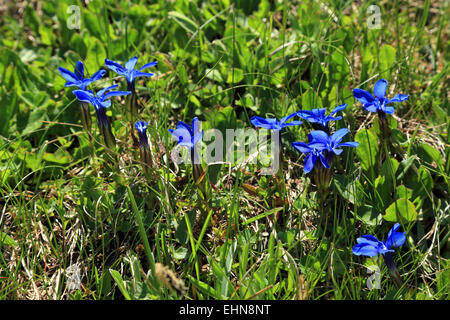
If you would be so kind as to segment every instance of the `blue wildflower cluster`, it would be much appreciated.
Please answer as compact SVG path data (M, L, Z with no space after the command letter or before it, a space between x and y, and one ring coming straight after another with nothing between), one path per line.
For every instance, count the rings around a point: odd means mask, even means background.
M130 110L132 114L137 114L137 105L135 87L135 79L142 76L149 77L153 76L153 73L141 72L143 70L156 65L157 62L147 63L139 69L135 70L138 58L135 56L125 63L125 69L118 63L105 58L105 64L109 69L126 78L127 82L127 91L112 91L118 87L117 84L107 87L95 92L87 89L92 83L100 79L107 73L102 68L90 77L85 78L83 62L79 61L76 63L74 73L64 68L59 67L60 74L67 80L66 87L76 87L79 89L72 91L80 102L83 125L89 134L91 130L91 123L88 105L92 105L96 111L98 126L106 145L110 149L114 149L115 145L115 138L111 129L111 124L106 114L106 109L110 107L112 103L109 99L114 96L132 96L129 100ZM143 133L138 129L141 139L141 148L143 143L145 148L145 141L142 137ZM147 151L147 160L149 158Z

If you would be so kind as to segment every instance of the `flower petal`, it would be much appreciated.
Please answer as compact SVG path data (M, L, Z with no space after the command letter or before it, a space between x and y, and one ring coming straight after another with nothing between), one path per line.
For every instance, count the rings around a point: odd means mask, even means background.
M105 100L113 96L119 96L128 95L132 93L129 91L112 91L107 93L103 96L103 100Z
M295 112L285 117L281 118L279 122L283 125L284 123L293 117L297 115L297 112Z
M264 128L268 130L274 130L281 129L278 127L278 123L276 118L264 118L256 116L250 119L251 123L255 126Z
M311 153L309 153L305 159L304 166L304 171L306 174L310 172L313 168L315 161L316 163L317 158L318 157Z
M323 168L328 168L326 169L330 168L330 166L327 161L325 157L321 152L319 155L319 159L320 158L322 165L325 167Z
M105 65L110 69L116 73L120 75L125 76L126 74L125 69L119 64L118 63L108 59L105 59Z
M326 145L328 142L328 135L325 131L319 130L315 130L317 131L312 131L308 136L309 141L310 143L315 142L322 143Z
M379 252L377 247L367 243L360 243L356 245L352 248L353 255L354 254L359 256L360 255L362 255L372 257L378 255Z
M97 91L97 96L99 97L103 97L106 91L113 89L117 87L118 87L117 83L116 85L113 85L109 87L101 89L102 90Z
M393 114L395 112L395 108L390 106L385 106L381 108L382 111L388 114Z
M349 130L346 128L341 128L331 135L329 141L330 139L331 145L335 145L339 144L339 143L346 134L348 134Z
M91 78L90 77L91 82L97 81L98 80L102 78L106 73L106 71L102 69L100 69L100 70L93 74Z
M336 113L346 108L347 106L347 104L344 104L340 105L336 107L330 112L330 116L331 116Z
M368 103L364 105L363 104L363 108L367 111L372 112L378 112L378 108L377 108L376 104L372 103Z
M356 99L364 105L366 105L374 101L375 99L370 93L364 90L358 88L353 90L353 94Z
M387 237L386 246L387 248L396 247L402 246L405 243L406 239L405 232L397 232L398 228L399 230L400 224L396 223L391 229L388 234L388 239Z
M376 97L380 99L383 99L385 96L388 83L387 80L383 79L381 79L375 83L373 90L373 92Z
M125 63L125 69L129 71L134 70L135 67L138 60L137 56L135 56L133 57Z
M301 125L302 123L302 121L298 120L293 120L295 121L290 121L292 122L282 124L282 127L290 126L294 126Z
M75 67L74 73L78 80L83 80L84 78L84 66L82 62L83 61L77 61Z
M388 103L402 102L403 101L407 100L409 97L409 95L400 94L396 94L398 95L395 95L393 99L390 99Z
M374 246L378 246L380 242L377 238L371 235L363 235L363 236L358 238L357 241L357 243L361 244L364 243L369 244Z
M78 82L78 79L75 74L68 70L62 67L59 67L58 69L61 75L68 81L74 83Z
M303 153L310 153L312 150L312 148L307 144L303 142L292 142L291 144L294 148Z
M156 66L157 65L157 61L153 61L153 62L148 63L141 67L138 71L141 71L150 67Z
M172 136L176 138L178 144L190 147L193 146L191 142L191 135L189 131L184 128L178 128L174 130L173 129L169 129L169 131L172 135Z
M86 90L75 90L71 93L75 94L75 95L79 101L88 102L94 105L94 94L92 91Z
M144 76L145 77L153 77L154 75L154 73L149 73L136 71L136 72L133 73L133 79Z
M358 147L359 145L359 143L357 142L345 142L340 144L339 143L338 147Z

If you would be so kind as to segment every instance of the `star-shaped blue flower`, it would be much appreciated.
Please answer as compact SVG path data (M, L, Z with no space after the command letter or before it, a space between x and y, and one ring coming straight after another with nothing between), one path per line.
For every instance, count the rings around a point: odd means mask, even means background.
M102 108L107 108L111 106L111 100L106 100L113 96L121 96L130 94L130 91L111 91L107 93L105 92L115 88L119 85L115 85L111 86L98 91L95 95L91 90L74 90L73 93L77 96L78 100L89 103L97 109Z
M326 116L326 108L318 108L310 110L302 110L298 112L297 113L298 116L311 123L317 123L321 125L322 127L327 128L328 121L339 120L343 118L341 116L335 117L333 117L333 115L347 107L347 104L343 104L336 107L332 110L328 116Z
M151 62L146 64L137 70L135 68L138 58L135 56L125 63L125 68L118 63L108 59L105 59L105 65L110 69L116 73L125 77L128 83L134 83L135 78L144 76L147 77L151 77L155 75L152 73L142 72L142 70L158 65L156 61Z
M384 255L388 252L395 252L390 248L398 247L402 246L405 242L406 239L405 232L396 232L401 225L397 222L391 229L388 234L387 240L384 242L380 241L375 237L371 235L365 235L357 239L357 244L352 248L352 252L356 255L362 255L372 257L380 254Z
M95 81L99 80L105 75L106 71L102 69L93 74L93 76L89 78L84 78L84 66L82 61L77 61L75 66L74 73L62 67L57 68L61 74L68 82L66 82L65 87L75 86L84 91L88 85Z
M375 83L373 90L374 96L368 92L364 90L358 88L353 90L353 94L356 99L363 104L364 109L370 112L382 112L388 114L393 114L395 110L393 106L388 106L389 104L404 101L408 99L410 95L399 94L395 95L393 99L389 99L385 97L386 92L388 83L386 79L381 79Z
M322 144L324 148L329 152L331 152L336 155L340 155L343 151L343 149L338 149L338 148L347 146L348 147L355 147L359 146L359 142L347 142L341 143L343 138L350 130L343 128L338 130L330 136L325 132L320 130L314 131L311 134L313 139L312 142Z
M293 117L297 115L297 112L296 112L292 114L285 117L284 117L278 121L276 118L264 118L256 116L251 118L250 120L253 125L257 127L261 127L266 129L269 130L280 130L288 126L293 126L302 124L302 121L296 120L298 121L286 122L289 120Z
M200 131L200 122L197 117L193 117L192 124L191 126L182 121L178 121L176 129L169 129L169 131L177 140L177 144L193 149L196 144L202 139L203 134L203 130Z
M330 168L325 157L324 153L323 153L326 149L325 145L322 143L313 142L314 138L313 135L314 131L309 134L309 143L301 142L292 142L291 144L294 148L303 153L307 154L304 163L304 172L309 173L313 168L315 163L319 158L324 168Z

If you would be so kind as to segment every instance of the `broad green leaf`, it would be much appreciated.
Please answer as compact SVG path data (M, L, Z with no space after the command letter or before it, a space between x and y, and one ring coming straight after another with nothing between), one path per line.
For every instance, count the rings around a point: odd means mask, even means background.
M99 70L100 68L104 63L106 56L106 51L102 43L97 39L93 39L87 51L87 58L85 62L85 73L91 74L91 75Z
M241 82L244 78L244 73L242 69L236 68L232 68L228 70L227 78L226 82L231 84L235 83L234 84Z
M380 73L385 75L389 74L389 71L393 66L395 62L396 56L396 49L389 45L384 44L381 48L379 53ZM386 76L387 79L390 76Z
M413 203L405 198L402 198L397 200L393 203L387 208L384 217L383 215L384 220L391 222L398 222L402 224L413 222L417 220L417 212L415 207Z
M375 208L370 205L365 204L357 208L357 218L366 224L369 225L375 226L380 224L382 220L382 214Z
M355 137L355 141L360 144L356 149L356 154L361 163L361 167L366 171L370 171L371 169L375 173L379 150L379 146L377 136L370 131L366 129L362 129L356 133Z

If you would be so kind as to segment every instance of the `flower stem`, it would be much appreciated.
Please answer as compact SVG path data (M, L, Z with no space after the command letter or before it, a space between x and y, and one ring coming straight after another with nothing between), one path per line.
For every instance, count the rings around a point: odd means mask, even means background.
M383 257L386 264L390 273L392 280L393 280L395 285L399 288L402 286L402 281L401 276L398 271L393 261L393 260L392 256L390 252L387 252L383 254Z

